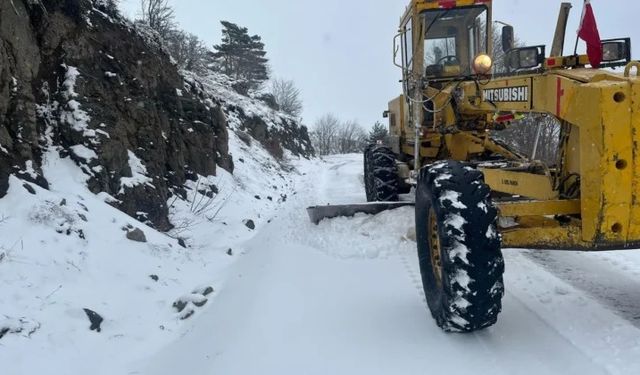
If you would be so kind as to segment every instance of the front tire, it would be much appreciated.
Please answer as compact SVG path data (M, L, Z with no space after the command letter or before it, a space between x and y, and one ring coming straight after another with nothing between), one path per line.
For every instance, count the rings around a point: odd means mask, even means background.
M395 202L399 200L399 191L398 170L395 155L391 149L385 146L377 145L371 145L366 148L364 155L364 178L366 194L368 202Z
M419 262L426 299L430 310L438 326L449 332L472 332L495 324L502 307L501 302L504 292L503 276L504 268L500 237L497 231L497 211L491 202L489 186L485 184L482 173L459 162L446 161L421 169L416 192L416 228Z

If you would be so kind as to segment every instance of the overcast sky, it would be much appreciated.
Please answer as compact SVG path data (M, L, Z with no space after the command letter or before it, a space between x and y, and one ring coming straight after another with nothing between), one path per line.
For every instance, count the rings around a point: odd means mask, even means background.
M302 92L305 106L304 121L309 127L323 114L330 112L345 120L358 120L364 127L369 127L376 121L380 120L389 100L399 95L401 90L399 85L400 71L392 65L392 40L408 0L324 0L316 2L299 0L169 0L175 9L177 20L182 28L197 35L211 46L219 42L221 37L220 20L227 20L249 28L249 32L263 37L274 76L294 80ZM561 0L495 0L494 5L494 19L514 25L518 37L528 45L551 44ZM637 18L640 13L640 0L592 0L602 38L632 37L633 41L634 59L640 58L640 35ZM565 54L572 50L582 9L583 0L574 0L565 49ZM138 13L139 0L121 0L123 10L132 17Z

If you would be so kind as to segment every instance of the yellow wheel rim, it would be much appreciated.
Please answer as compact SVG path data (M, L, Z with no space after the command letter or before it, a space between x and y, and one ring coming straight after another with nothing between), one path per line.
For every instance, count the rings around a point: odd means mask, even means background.
M433 269L433 273L438 287L442 287L442 267L441 248L440 239L439 235L437 218L434 210L431 208L429 213L428 228L430 252L431 256L431 264Z

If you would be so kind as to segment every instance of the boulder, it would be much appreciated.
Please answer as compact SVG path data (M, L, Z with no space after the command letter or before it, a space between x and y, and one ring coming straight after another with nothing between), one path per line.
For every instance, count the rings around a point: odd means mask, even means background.
M146 237L144 232L138 228L136 228L132 230L127 231L126 238L130 240L135 242L146 243L147 241Z

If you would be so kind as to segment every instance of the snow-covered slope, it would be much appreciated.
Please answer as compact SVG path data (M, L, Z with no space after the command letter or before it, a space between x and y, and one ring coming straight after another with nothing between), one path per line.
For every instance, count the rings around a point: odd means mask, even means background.
M256 139L276 157L281 157L285 154L292 154L296 156L310 157L315 155L306 126L302 125L299 119L294 118L270 106L267 93L251 92L246 95L240 94L233 88L238 83L224 74L210 71L203 76L187 71L182 71L185 78L185 90L199 94L210 106L219 105L225 113L229 126L232 130L246 132Z
M11 177L9 193L0 202L0 337L0 359L3 374L70 373L124 374L124 365L153 353L182 334L185 328L184 317L207 308L210 302L199 308L207 287L213 288L207 299L214 299L224 286L229 266L244 253L243 243L268 223L292 194L297 172L284 172L281 165L256 142L250 146L241 141L231 132L231 148L237 163L234 176L222 170L215 176L200 176L197 182L190 182L185 186L187 199L174 198L169 201L171 221L176 227L167 234L158 232L105 203L113 198L103 194L95 195L86 188L87 175L68 158L62 159L54 147L44 154L43 172L50 184L50 191ZM96 312L104 319L99 332L90 330L91 324L85 309ZM147 242L135 242L127 239L127 233L141 229ZM178 299L189 303L181 313L173 306ZM219 188L216 194L202 188L209 184Z

